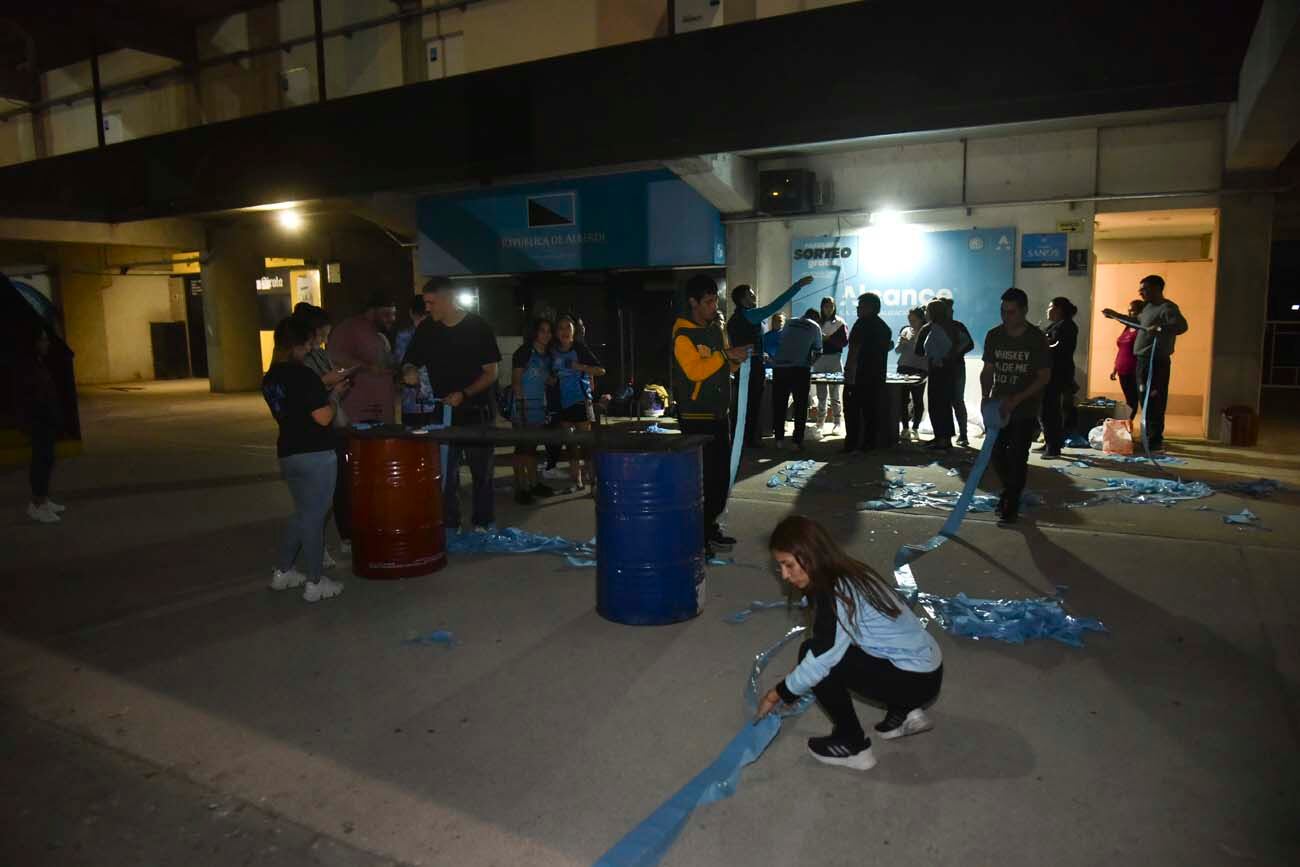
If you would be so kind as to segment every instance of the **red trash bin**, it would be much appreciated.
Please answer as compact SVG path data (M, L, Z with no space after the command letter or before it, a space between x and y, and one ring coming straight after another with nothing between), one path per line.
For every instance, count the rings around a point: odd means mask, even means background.
M427 575L446 566L445 535L441 498L441 470L438 443L411 437L355 436L349 438L353 528L352 569L357 576L374 579L394 579Z

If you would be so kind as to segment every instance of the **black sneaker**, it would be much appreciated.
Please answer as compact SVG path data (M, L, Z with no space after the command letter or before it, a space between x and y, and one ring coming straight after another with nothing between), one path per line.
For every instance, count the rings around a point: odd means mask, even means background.
M738 540L724 534L718 529L714 529L710 534L708 538L708 542L713 548L728 551L732 549Z
M1007 508L1000 514L997 524L1000 527L1008 527L1018 523L1018 510Z
M918 708L908 712L895 711L891 710L883 720L875 725L874 729L885 739L895 739L928 731L933 728L933 723L923 710Z
M968 447L970 444L968 438L965 434L961 434L956 441L957 445L964 447Z
M514 496L515 502L521 505L532 505L535 501L534 497L528 490L517 490Z
M540 483L538 483L533 486L529 492L533 497L542 498L550 497L555 495L555 491L550 487Z
M814 758L823 763L865 771L874 767L876 763L869 740L865 738L853 739L832 735L810 738L807 743L809 751Z
M1006 510L1007 498L1005 491L1000 496L996 507L995 512L1000 520Z

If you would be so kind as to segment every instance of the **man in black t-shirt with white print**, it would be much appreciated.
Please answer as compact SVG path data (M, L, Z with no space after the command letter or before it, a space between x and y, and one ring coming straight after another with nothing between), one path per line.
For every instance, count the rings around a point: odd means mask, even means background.
M998 506L999 526L1006 526L1017 522L1021 495L1026 484L1029 447L1035 433L1041 394L1050 380L1051 356L1045 336L1039 329L1026 321L1028 298L1023 290L1013 287L1003 292L1001 306L1002 324L988 332L984 341L983 368L980 376L982 397L999 401L1003 423L994 445L992 460L1004 487Z
M425 367L434 396L452 408L452 423L459 426L491 423L493 416L491 393L497 379L500 354L492 329L482 317L459 308L455 303L452 284L446 277L435 277L426 282L423 293L429 317L418 326L403 359L403 379L409 384L418 383L418 368ZM467 446L450 442L443 486L443 513L445 526L452 531L460 530L459 490L459 468L462 457L470 469L472 480L472 523L475 530L486 530L494 523L495 513L493 493L494 449L490 446Z

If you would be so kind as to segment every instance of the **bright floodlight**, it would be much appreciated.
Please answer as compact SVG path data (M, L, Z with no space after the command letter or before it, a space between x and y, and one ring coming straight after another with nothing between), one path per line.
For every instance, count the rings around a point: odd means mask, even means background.
M902 224L902 214L898 211L889 207L885 207L871 213L869 220L870 224L878 226L897 225Z
M277 213L276 218L280 226L284 229L290 231L296 231L302 227L303 222L301 214L294 210L282 210Z
M475 304L475 294L471 291L462 291L457 294L457 302L461 307L466 308L473 307Z

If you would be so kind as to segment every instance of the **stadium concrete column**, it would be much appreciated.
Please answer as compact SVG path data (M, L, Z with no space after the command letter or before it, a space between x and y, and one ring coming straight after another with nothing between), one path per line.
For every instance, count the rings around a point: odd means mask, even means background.
M1266 316L1274 205L1274 196L1270 193L1224 195L1220 205L1213 343L1209 403L1209 428L1212 437L1218 433L1218 415L1228 406L1245 405L1258 411L1263 359L1263 333Z
M219 228L210 231L201 269L206 337L211 391L219 393L255 390L260 386L262 374L259 337L260 323L256 295L256 280L264 271L257 241L250 233L236 228Z

